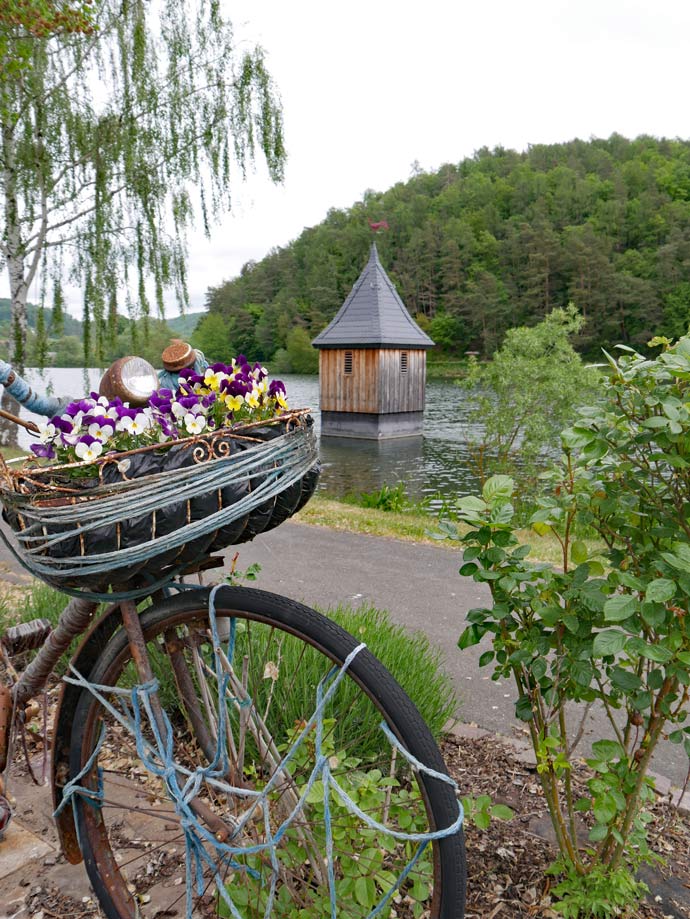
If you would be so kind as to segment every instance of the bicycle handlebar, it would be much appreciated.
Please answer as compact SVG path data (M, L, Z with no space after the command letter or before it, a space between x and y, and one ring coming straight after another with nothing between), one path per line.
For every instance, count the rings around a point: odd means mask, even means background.
M62 399L52 396L40 395L34 392L30 386L22 377L18 375L8 363L0 360L0 385L4 385L6 391L31 412L49 417L60 414L69 400Z

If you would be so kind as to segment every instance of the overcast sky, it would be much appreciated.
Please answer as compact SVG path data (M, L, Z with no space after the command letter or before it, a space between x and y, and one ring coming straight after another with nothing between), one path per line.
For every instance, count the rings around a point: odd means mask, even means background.
M283 102L289 160L283 187L273 187L261 167L246 185L235 188L235 212L206 240L201 233L190 236L189 285L194 310L202 308L207 287L234 277L247 259L259 259L274 246L282 246L324 218L330 207L350 207L368 188L381 191L409 177L415 160L427 171L468 156L483 145L524 149L530 144L623 134L690 138L690 4L685 0L556 0L493 0L489 3L440 0L351 0L340 5L313 0L222 0L235 25L238 40L262 43Z

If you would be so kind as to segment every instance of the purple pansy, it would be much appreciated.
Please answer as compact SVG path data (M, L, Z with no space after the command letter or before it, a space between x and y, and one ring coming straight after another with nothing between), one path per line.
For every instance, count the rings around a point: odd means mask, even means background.
M32 450L37 457L52 459L56 456L55 450L52 444L45 444L37 443L31 445L30 449Z

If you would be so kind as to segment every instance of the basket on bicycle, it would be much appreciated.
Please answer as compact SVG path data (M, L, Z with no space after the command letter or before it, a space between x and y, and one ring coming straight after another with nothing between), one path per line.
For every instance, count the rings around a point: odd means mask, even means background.
M320 473L313 421L307 409L286 412L277 417L176 440L165 444L108 454L94 462L24 467L12 471L4 463L0 477L0 500L4 507L4 517L15 534L12 550L24 566L41 579L58 588L86 590L104 596L109 589L130 592L164 583L175 575L198 566L207 556L232 544L244 542L278 525L300 509L313 494ZM76 479L73 473L97 468L97 475Z

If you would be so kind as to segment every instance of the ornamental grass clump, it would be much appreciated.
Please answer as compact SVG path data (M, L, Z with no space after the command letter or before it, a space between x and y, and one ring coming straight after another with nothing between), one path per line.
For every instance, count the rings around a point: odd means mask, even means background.
M245 423L272 419L288 408L285 386L280 380L267 381L268 371L258 363L252 367L241 354L229 364L217 363L200 373L187 369L180 371L178 390L161 389L153 393L146 406L135 408L117 398L110 400L93 392L89 397L69 403L61 414L39 425L39 442L30 446L36 457L54 460L59 464L93 464L100 456L155 445L164 446L180 439L206 434ZM75 476L92 473L87 465L70 471Z
M464 560L460 573L490 586L492 606L472 610L458 644L465 649L491 634L493 646L480 657L480 666L493 665L495 680L513 677L517 690L516 714L528 727L559 851L553 871L560 878L553 890L556 910L566 917L628 915L647 888L634 877L640 863L658 860L647 842L648 807L655 790L648 766L660 740L665 737L690 751L688 704L690 681L690 336L673 345L663 338L652 342L665 350L653 360L625 348L618 360L606 355L611 367L602 402L581 410L577 425L562 432L562 461L546 475L546 489L531 522L538 534L552 533L562 546L561 568L527 562L529 546L518 544L513 517L513 481L504 475L488 479L480 496L459 500L460 517L471 529L461 538L451 524L442 525L447 535L463 542ZM573 767L582 733L581 719L572 717L572 703L601 707L610 725L608 736L596 739L585 759L589 772L584 788L573 783ZM576 538L576 524L592 528L604 543L600 556L591 558L585 544Z

